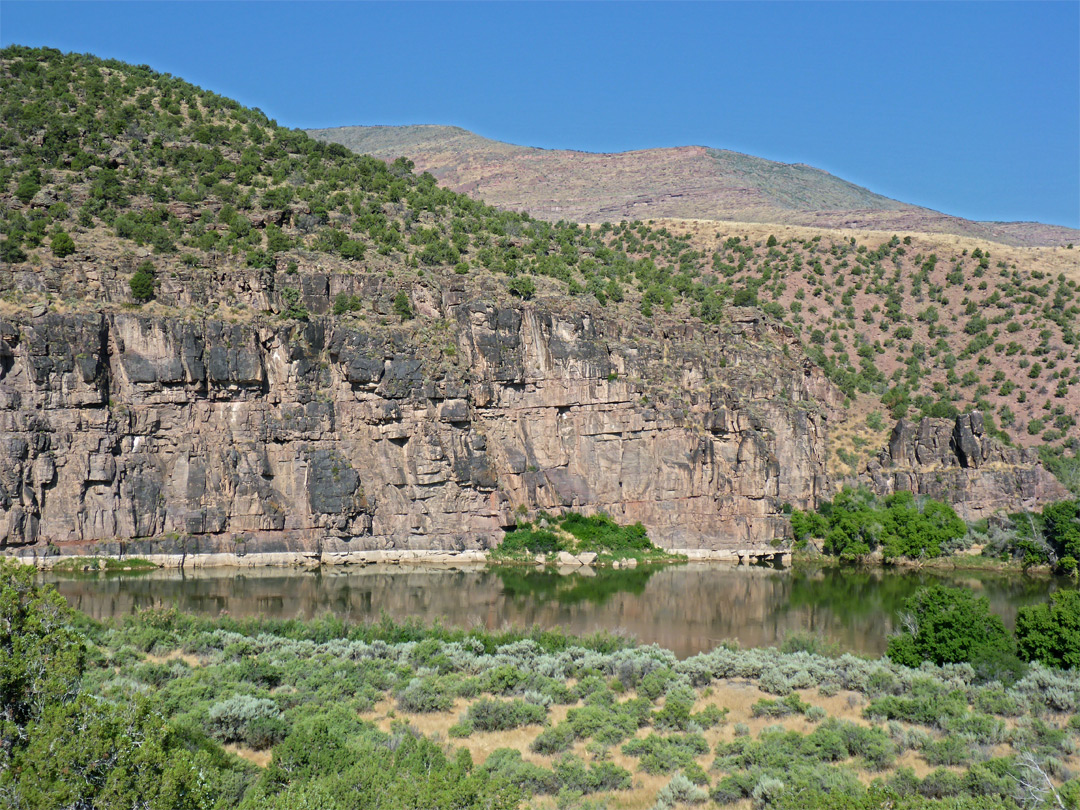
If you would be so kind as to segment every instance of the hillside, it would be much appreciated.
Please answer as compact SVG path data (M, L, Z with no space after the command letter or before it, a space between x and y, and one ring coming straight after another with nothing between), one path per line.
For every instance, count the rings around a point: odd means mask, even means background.
M876 433L863 425L852 446L835 445L854 461L833 470L854 472L881 445L895 418L948 417L975 407L1007 433L1011 441L1026 447L1077 447L1080 406L1080 265L1075 249L1006 246L968 238L925 234L900 235L854 230L829 230L673 220L655 223L711 259L713 271L732 289L733 300L758 306L799 332L808 354L854 402L851 422L866 421L881 426Z
M308 131L313 136L389 162L402 155L415 162L418 170L431 172L445 188L470 194L502 209L525 210L537 218L591 223L676 218L961 235L1015 245L1063 245L1080 242L1080 231L1037 223L975 222L886 198L811 166L779 163L731 151L695 146L604 154L522 147L490 140L456 127L428 126L378 127L356 126Z
M886 396L893 416L950 415L992 395L1020 398L989 375L1002 358L1038 359L1037 388L1021 387L1054 420L1033 431L1027 410L1015 412L1031 436L1059 448L1074 437L1076 281L1049 279L1017 253L944 253L932 267L922 245L874 237L749 239L676 223L581 226L504 212L443 188L404 158L388 164L277 126L263 114L147 67L13 46L0 53L0 229L0 546L25 546L33 554L139 542L141 553L185 556L208 552L247 559L333 560L367 552L488 549L522 516L569 508L642 524L666 548L769 552L787 532L787 511L831 496L829 432L858 409L841 406ZM967 470L955 498L982 493L970 515L1036 503L1059 491L1030 455L1000 452L986 445L994 470ZM1008 282L998 295L1004 320L967 334L970 320L927 322L946 345L899 351L920 326L901 291L976 308ZM887 364L841 357L849 344L905 364L898 378ZM987 377L987 392L948 377L969 363ZM1013 352L1005 337L1014 323L1041 336ZM856 319L855 306L866 306L880 337L855 338L872 325ZM939 395L933 366L957 355ZM937 275L951 261L962 278L946 289ZM814 331L830 305L836 334ZM1053 301L1043 303L1035 283L1052 285ZM962 333L968 356L951 344Z

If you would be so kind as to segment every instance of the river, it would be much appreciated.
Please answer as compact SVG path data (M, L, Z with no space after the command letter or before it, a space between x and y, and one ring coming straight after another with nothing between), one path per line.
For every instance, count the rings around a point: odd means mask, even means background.
M415 618L457 626L561 628L569 633L584 634L604 630L629 634L644 643L657 643L684 657L732 640L745 647L778 645L790 634L810 633L857 654L881 655L905 599L919 587L933 582L966 587L985 597L1011 628L1019 606L1040 602L1068 581L979 571L939 572L869 568L778 569L724 564L691 563L655 568L586 571L565 574L514 566L450 569L434 567L377 565L362 568L153 570L139 573L66 575L42 573L74 607L96 618L124 616L151 606L172 606L192 614L310 618L330 612L350 621Z

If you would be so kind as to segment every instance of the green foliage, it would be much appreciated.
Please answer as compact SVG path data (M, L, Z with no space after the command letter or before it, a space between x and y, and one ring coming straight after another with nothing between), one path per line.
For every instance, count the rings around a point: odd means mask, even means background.
M611 762L594 762L587 765L574 755L568 754L560 758L553 767L557 783L561 790L578 792L583 795L604 791L623 790L630 788L632 781L629 772Z
M1076 496L1080 498L1080 450L1074 449L1071 455L1062 447L1052 448L1044 445L1038 448L1040 459L1043 463L1060 482Z
M1048 666L1080 669L1080 592L1073 590L1061 590L1051 594L1049 604L1021 607L1016 620L1016 638L1020 657L1027 661L1039 661Z
M74 242L69 234L61 230L56 232L53 236L50 245L53 254L58 258L64 258L74 253L76 249Z
M694 764L695 758L709 753L709 746L700 734L675 734L664 737L651 732L647 737L634 739L623 745L621 750L625 755L639 758L639 769L649 774L670 773L677 769L687 767Z
M1014 676L1019 669L1015 654L1015 644L1000 618L990 612L988 599L975 596L967 589L935 585L918 590L905 604L904 632L890 638L887 654L894 662L915 668L926 660L937 664L954 663L969 663L988 680Z
M72 703L51 705L33 730L25 750L20 751L13 768L15 807L91 807L106 810L124 810L136 806L159 810L208 810L215 805L215 786L225 775L212 769L212 755L190 750L190 742L153 712L145 698L132 696L119 705L82 696ZM11 777L0 777L0 786Z
M17 240L11 237L9 237L0 242L0 261L10 264L24 262L27 258L27 254L21 248Z
M359 296L349 294L342 292L335 297L332 311L334 315L340 315L361 310L363 306L363 303Z
M919 677L914 680L905 695L888 695L872 699L864 711L867 716L901 720L911 723L931 726L935 725L943 718L961 718L967 713L968 707L967 699L963 691L947 686L927 677Z
M227 794L228 784L243 784L245 768L232 765L213 744L195 732L186 732L164 720L143 695L122 693L116 701L92 696L82 690L81 679L86 661L86 641L73 630L73 614L54 589L35 585L34 570L9 560L0 560L0 792L12 807L88 807L121 810L135 806L164 810L213 808L216 797Z
M63 706L75 697L86 657L83 641L71 628L71 612L63 598L53 589L36 586L34 569L9 559L0 559L0 743L0 763L24 737L27 726L40 718L46 706Z
M414 316L407 293L402 290L397 293L393 301L393 310L403 322L412 319Z
M442 680L432 677L421 678L417 677L410 680L407 686L397 694L397 707L402 711L412 713L431 713L448 711L453 704L453 697Z
M565 549L565 544L560 538L550 531L539 529L532 529L528 524L521 525L505 535L497 550L497 556L510 556L524 552L531 554L548 554Z
M155 294L155 278L152 272L148 272L143 269L138 269L129 280L129 285L133 296L137 301L142 302L151 300Z
M938 557L947 551L949 545L966 535L967 527L950 506L932 499L915 497L908 491L897 492L880 501L867 489L845 487L831 502L827 501L820 505L816 514L793 510L790 522L796 541L801 543L811 536L824 538L824 551L846 560L858 559L880 548L886 560L899 557Z
M482 698L469 706L465 722L477 731L504 731L535 724L543 724L547 716L547 709L543 706L521 700L499 701Z
M1022 561L1024 566L1049 565L1061 574L1076 576L1077 562L1080 558L1080 501L1062 501L1046 505L1041 513L1021 513L1008 516L1008 520L994 527L983 550L985 555L1004 559L1013 558Z
M526 300L530 299L536 294L536 285L532 278L528 276L517 276L510 280L508 287L509 292L514 295Z
M616 555L655 551L656 547L650 541L643 525L639 522L622 527L604 512L587 517L575 512L568 512L559 519L559 526L578 540L577 551L587 551L604 552Z
M777 700L763 698L757 701L751 708L751 714L755 717L781 718L794 714L805 715L812 706L800 698L798 694L794 692L781 699Z
M258 750L270 747L284 736L287 726L277 706L272 700L244 695L237 695L211 706L208 712L208 730L211 735L222 742L239 742Z
M452 758L436 743L401 726L386 735L369 724L361 724L342 712L329 712L324 716L300 722L274 751L274 758L240 807L279 810L300 807L317 807L321 810L344 810L356 807L388 807L417 810L435 807L489 808L501 810L518 807L522 790L492 776L490 771L475 768L467 751L457 751Z
M300 302L300 292L295 288L289 287L285 287L281 290L280 297L281 295L282 308L279 316L283 319L305 320L309 317L306 309Z
M1036 665L1014 686L978 687L967 665L910 670L887 661L722 647L681 661L662 649L548 635L497 634L384 622L352 626L330 616L310 622L199 618L157 609L105 624L78 618L91 648L84 693L27 725L28 744L16 747L12 768L0 769L0 788L29 806L133 807L136 795L149 807L336 808L519 807L531 796L573 797L631 787L631 775L608 760L610 747L619 746L647 774L682 772L681 790L710 782L700 761L710 750L700 731L724 719L715 705L693 714L702 687L717 679L746 679L771 692L784 680L787 697L760 701L753 714L772 717L800 713L817 724L809 734L768 727L754 740L745 727L717 747L714 798L722 803L746 799L789 807L873 807L884 796L912 810L950 796L958 807L996 807L1024 772L1014 753L1029 750L1048 773L1060 774L1060 761L1074 745L1076 721L1066 728L1039 715L1080 709L1075 671L1053 672ZM478 769L468 755L401 723L385 734L357 717L390 695L399 697L399 709L450 712L458 695L472 702L450 737L531 726L532 750L558 758L551 769L525 762L518 751L498 750ZM830 718L790 690L814 686L850 689L869 698L865 716L927 726L934 732L900 726L868 727ZM857 772L891 769L900 750L955 768L981 755L971 740L1006 746L1013 754L920 779L899 770L866 787ZM261 772L224 753L218 740L254 747L273 746L272 762ZM563 722L541 731L550 699L572 704ZM595 761L588 764L569 752L581 740ZM180 649L199 658L196 665L175 658ZM997 713L1022 716L1007 729Z
M661 559L667 556L650 541L641 522L622 527L608 515L601 513L587 517L574 512L568 512L558 517L546 516L541 519L548 523L548 528L535 527L527 522L519 523L515 529L507 533L494 553L496 557L511 558L517 556L553 553L563 551L575 554L594 552L604 559L621 559L633 557L639 559Z

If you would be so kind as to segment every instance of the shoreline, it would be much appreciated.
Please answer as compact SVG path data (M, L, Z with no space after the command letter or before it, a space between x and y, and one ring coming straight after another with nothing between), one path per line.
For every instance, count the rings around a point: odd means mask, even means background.
M591 567L604 564L595 562L595 555L567 555L551 560L518 560L508 561L492 559L489 552L481 550L454 551L431 549L390 549L322 552L288 551L239 553L233 552L213 552L178 554L39 554L34 548L31 553L9 553L4 555L42 570L62 569L78 562L139 560L147 562L159 569L240 568L316 568L326 566L364 566L380 564L449 566L524 565L552 565L562 568ZM670 562L726 562L734 565L747 564L767 558L789 566L793 560L789 551L770 549L713 550L709 549L663 549L667 553L685 558ZM632 557L604 567L635 567L640 563ZM666 561L650 561L649 564L666 564Z

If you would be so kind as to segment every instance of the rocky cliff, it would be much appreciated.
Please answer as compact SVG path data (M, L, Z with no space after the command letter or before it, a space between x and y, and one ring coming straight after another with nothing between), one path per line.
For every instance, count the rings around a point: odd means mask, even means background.
M183 315L204 294L239 296L257 310L282 309L283 274L163 280L155 315L119 310L13 315L0 325L0 545L106 551L170 552L484 548L498 541L517 514L546 509L605 510L621 521L643 521L658 544L680 548L760 548L787 531L781 505L807 506L825 490L826 419L821 404L836 396L818 370L786 356L793 336L747 309L723 326L687 325L667 334L583 310L571 315L537 304L501 305L464 281L409 288L417 320L388 326L396 288L384 277L312 273L306 268L290 280L301 288L300 306L324 314L341 291L371 303L371 319L312 315L308 322L261 316L237 323ZM91 279L106 300L126 278L124 267ZM34 280L56 286L89 283L85 275L38 273Z
M952 420L924 418L919 424L900 419L892 433L888 447L868 464L861 479L880 495L907 490L954 504L960 516L967 520L977 520L998 511L1015 512L1041 508L1042 504L1070 497L1069 492L1041 465L1036 451L1009 447L986 433L981 413L973 412Z
M587 227L538 221L447 191L404 159L388 164L279 126L264 115L150 68L14 45L0 52L7 113L0 118L0 501L0 549L22 553L227 553L339 560L347 550L477 550L495 543L517 516L545 509L605 510L620 521L641 521L661 545L686 549L761 549L788 531L784 505L807 507L831 492L826 476L827 416L842 416L837 390L806 355L793 329L814 330L795 305L797 279L821 278L805 290L836 308L821 310L838 350L814 352L821 366L847 354L840 332L855 334L855 310L879 311L874 301L842 286L888 259L906 277L899 237L870 246L806 235L778 240L716 232L698 237L653 222ZM760 167L774 195L802 194L790 171ZM1029 488L997 477L995 503L1025 504ZM884 477L882 486L928 487L932 467ZM831 183L827 203L868 204L861 191ZM1051 295L1050 288L1019 285L1040 271L1010 278L1010 294ZM1066 313L1074 290L1063 275L1053 300ZM907 311L907 304L874 282L886 310ZM862 379L882 382L904 362L895 354L881 370ZM981 250L970 252L979 276L991 258ZM1064 400L1069 384L1063 364L1054 371ZM998 475L988 456L974 479ZM979 499L978 483L948 491Z

